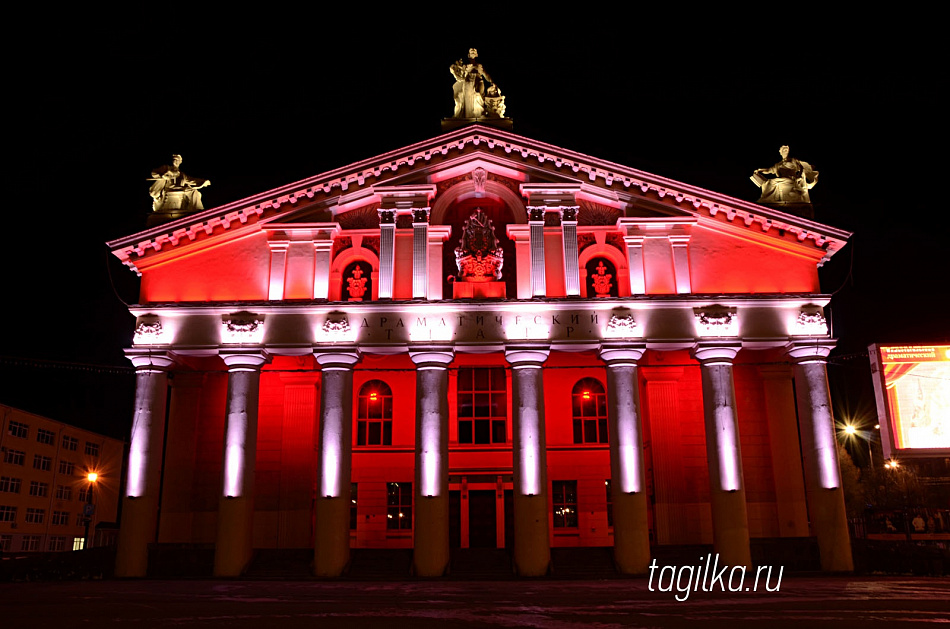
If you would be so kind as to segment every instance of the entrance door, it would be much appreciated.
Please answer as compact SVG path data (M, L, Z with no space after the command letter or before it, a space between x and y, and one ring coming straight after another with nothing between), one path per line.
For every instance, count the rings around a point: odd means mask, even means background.
M496 498L496 490L470 490L468 494L469 500L469 546L473 548L497 548Z
M457 548L461 547L461 492L458 490L449 490L449 536L450 548Z

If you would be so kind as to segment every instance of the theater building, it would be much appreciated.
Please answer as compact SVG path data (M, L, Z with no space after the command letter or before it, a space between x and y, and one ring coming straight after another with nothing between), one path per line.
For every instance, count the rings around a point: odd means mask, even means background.
M315 575L334 576L346 571L351 548L412 548L414 574L437 577L449 569L451 548L508 548L518 575L544 575L554 546L611 546L620 572L644 573L657 546L711 544L727 565L750 565L750 539L816 537L824 570L852 569L825 364L833 343L825 323L817 268L845 244L850 234L817 222L533 140L492 126L471 123L437 137L213 209L205 210L108 243L112 252L142 278L134 344L126 351L138 374L117 568L119 576L145 575L149 544L214 544L216 575L242 574L257 548L313 548Z

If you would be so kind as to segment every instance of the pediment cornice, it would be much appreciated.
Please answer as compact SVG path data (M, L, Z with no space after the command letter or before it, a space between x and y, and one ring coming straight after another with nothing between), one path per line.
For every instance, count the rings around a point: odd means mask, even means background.
M821 250L821 260L828 259L848 241L849 232L749 202L497 129L475 124L439 136L140 232L107 243L115 255L134 270L136 261L148 255L227 232L235 235L263 220L273 220L311 205L337 205L342 200L372 196L372 186L428 182L435 173L472 161L489 161L502 167L522 172L533 181L558 181L582 183L585 196L611 199L613 206L652 208L661 213L691 214L712 227L719 223L730 231L738 229L752 230L762 236L774 235L787 240L789 234L801 244Z

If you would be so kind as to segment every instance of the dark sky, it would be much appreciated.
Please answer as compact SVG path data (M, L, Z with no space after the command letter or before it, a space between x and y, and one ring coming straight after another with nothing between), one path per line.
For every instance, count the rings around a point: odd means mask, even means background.
M109 255L104 241L142 230L150 205L145 178L174 152L184 155L183 171L213 181L203 198L209 208L440 134L439 120L452 110L450 64L473 46L506 98L515 133L754 202L759 191L748 179L753 169L774 164L781 143L822 173L812 194L818 221L855 232L854 240L821 270L822 290L835 293L830 311L842 355L864 352L869 342L949 342L946 242L949 224L938 152L946 138L945 105L936 93L947 77L930 27L892 16L792 21L790 11L719 15L653 15L638 9L557 15L538 22L514 18L500 8L454 16L394 13L375 20L354 5L351 13L240 18L212 13L173 19L148 13L107 18L59 25L32 58L13 72L20 96L16 114L7 121L18 144L15 207L6 207L4 318L10 318L0 356L125 367L121 349L130 344L133 320L119 299L136 300L137 278ZM47 378L63 368L12 366L18 381ZM0 393L0 401L29 397L35 386Z

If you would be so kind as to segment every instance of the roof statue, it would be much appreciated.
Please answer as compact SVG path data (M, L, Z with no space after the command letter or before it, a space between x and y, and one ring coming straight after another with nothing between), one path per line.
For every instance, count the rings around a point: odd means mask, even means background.
M172 158L172 165L164 165L154 169L151 174L151 185L149 193L153 200L153 212L163 215L150 217L149 224L164 220L176 219L186 214L204 209L199 189L210 185L210 180L190 177L179 169L182 162L182 156L176 153Z
M505 98L498 87L491 79L478 59L478 51L474 48L469 48L467 59L459 59L449 67L450 72L456 81L452 88L455 103L453 117L443 120L443 129L450 129L472 122L481 122L505 128L511 128L511 120L505 118Z
M818 173L808 163L789 156L789 145L782 145L779 150L782 160L769 168L756 169L750 179L761 188L762 194L757 203L809 216L813 214L808 191L817 184Z

